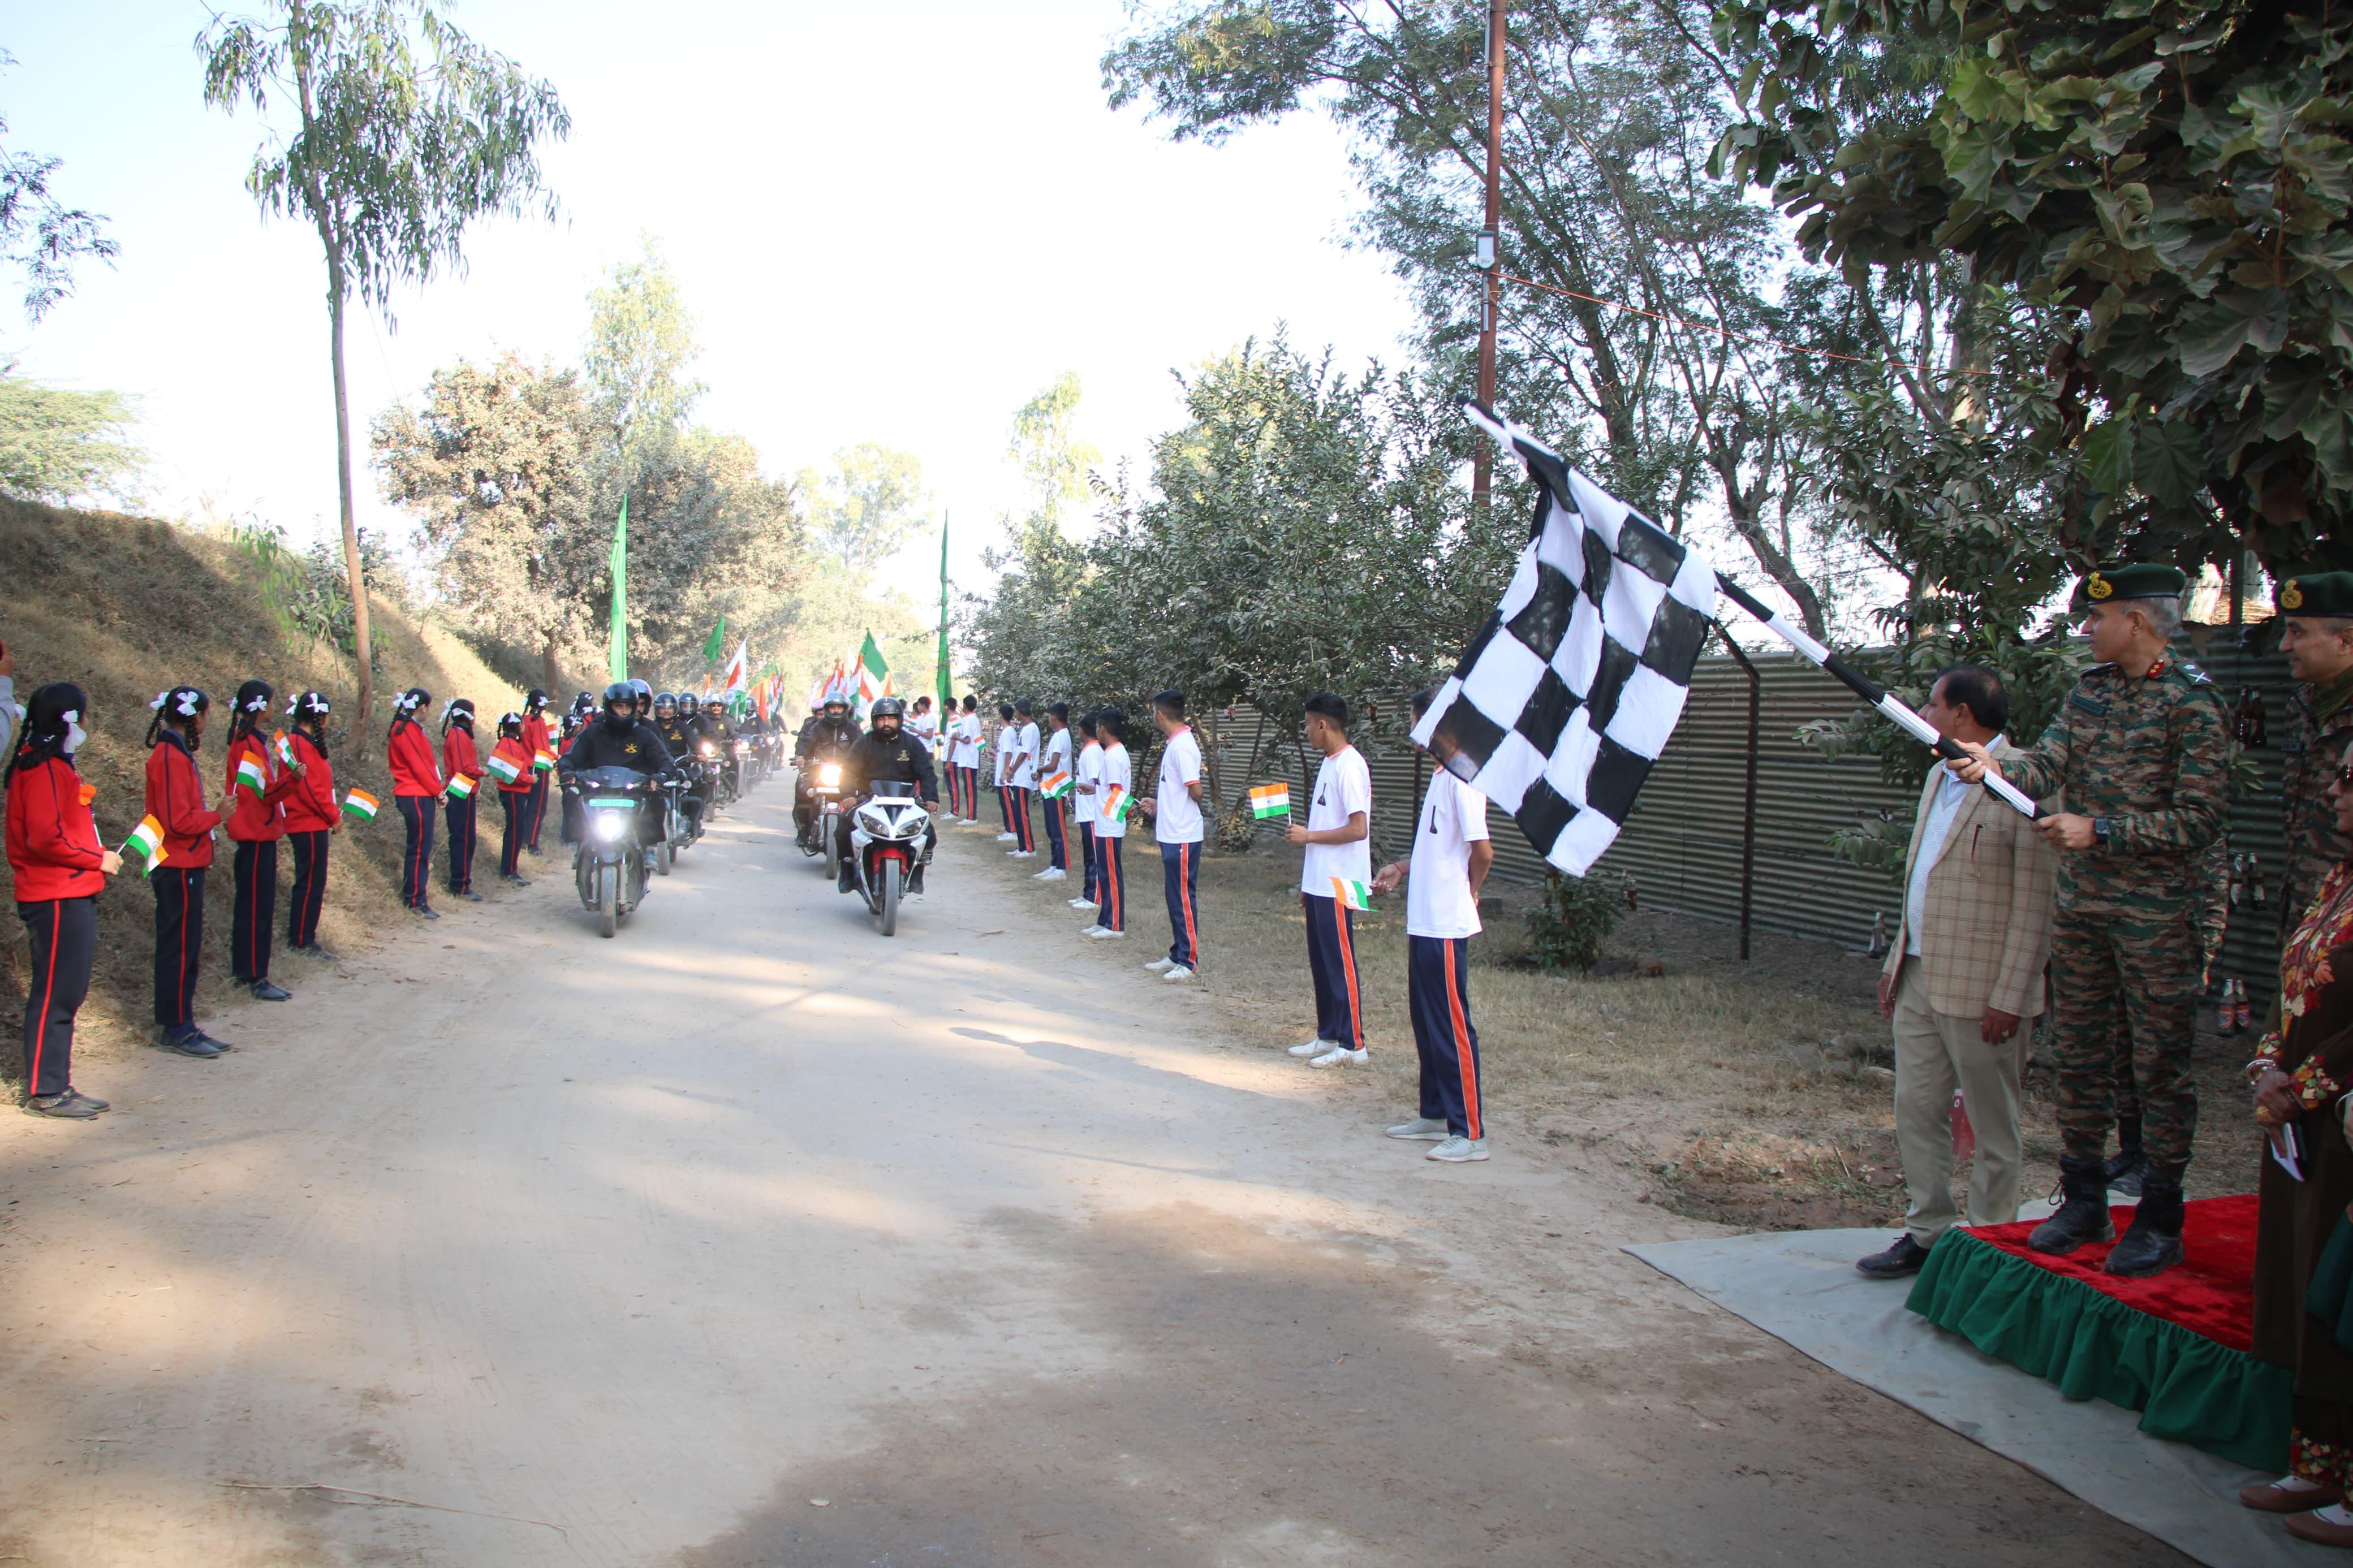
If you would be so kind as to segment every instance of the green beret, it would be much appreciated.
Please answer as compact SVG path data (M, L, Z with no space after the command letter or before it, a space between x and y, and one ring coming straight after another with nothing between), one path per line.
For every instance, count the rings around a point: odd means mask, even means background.
M2094 605L2112 599L2179 598L2189 584L2186 574L2176 567L2156 563L2126 563L2096 568L2087 574L2081 588L2084 598Z
M2304 616L2335 618L2353 618L2353 572L2328 572L2285 577L2279 583L2275 601L2277 613L2286 616Z

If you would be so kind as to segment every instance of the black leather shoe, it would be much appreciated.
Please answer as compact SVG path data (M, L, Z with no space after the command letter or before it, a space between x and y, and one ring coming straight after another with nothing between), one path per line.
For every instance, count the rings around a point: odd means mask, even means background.
M1859 1272L1872 1279L1897 1279L1917 1274L1929 1256L1929 1249L1920 1247L1912 1236L1907 1232L1898 1236L1894 1244L1883 1251L1859 1259L1855 1265Z
M2142 1194L2146 1170L2146 1159L2138 1148L2124 1150L2108 1160L2105 1166L2107 1188L2112 1195L2137 1198Z
M26 1113L60 1119L90 1120L100 1112L93 1102L77 1096L71 1090L58 1095L44 1097L29 1097L23 1102Z
M2063 1157L2061 1163L2063 1201L2060 1209L2036 1227L2029 1236L2029 1246L2036 1251L2063 1256L2090 1242L2107 1241L2115 1236L2106 1196L2106 1161L2099 1158L2082 1160Z
M2150 1176L2144 1178L2142 1197L2130 1226L2105 1261L2105 1271L2121 1278L2146 1278L2160 1273L2181 1261L2183 1255L2180 1237L2183 1222L2183 1200L2179 1184Z
M314 942L310 945L298 947L293 950L319 962L327 963L340 962L339 955Z
M161 1042L164 1048L187 1057L206 1059L217 1057L220 1053L217 1047L197 1030L191 1028L181 1034L164 1033Z
M431 921L437 921L440 918L438 912L429 907L420 905L413 908L412 912L420 919Z
M268 979L254 981L251 985L251 992L256 999L266 1001L281 1001L290 999L290 994Z
M111 1102L88 1095L78 1089L68 1090L75 1099L102 1113L111 1110Z
M237 1049L234 1045L198 1030L198 1037L204 1043L212 1047L216 1054L226 1054Z
M529 880L518 875L508 875L503 878L504 881L512 886L519 888L528 888L531 884Z

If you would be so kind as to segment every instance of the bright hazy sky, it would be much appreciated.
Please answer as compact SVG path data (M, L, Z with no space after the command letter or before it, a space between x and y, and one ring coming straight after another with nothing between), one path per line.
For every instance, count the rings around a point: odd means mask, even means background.
M959 584L978 587L977 552L1018 490L1004 453L1012 410L1066 367L1083 377L1081 435L1142 468L1148 441L1180 413L1170 374L1287 321L1295 343L1395 363L1410 312L1380 258L1343 245L1355 198L1343 141L1312 115L1253 131L1219 148L1173 144L1137 113L1107 108L1097 62L1123 18L1118 0L1015 0L1014 4L700 3L652 7L610 0L470 0L452 19L556 86L575 121L547 168L565 212L556 226L495 222L473 232L470 269L397 300L398 330L357 315L347 343L356 428L393 399L415 396L435 367L506 349L570 360L582 339L587 289L647 232L664 247L700 325L704 422L750 437L772 473L794 472L851 441L873 439L919 455L937 506L952 510ZM322 262L315 236L291 222L263 223L241 183L263 127L203 108L194 38L209 10L188 0L9 0L0 42L18 61L0 80L10 146L64 158L52 187L65 201L106 214L122 253L115 268L84 265L77 293L32 328L0 283L0 353L39 378L138 395L148 503L165 515L253 512L302 538L332 526L336 510ZM363 521L393 521L369 479L360 488Z

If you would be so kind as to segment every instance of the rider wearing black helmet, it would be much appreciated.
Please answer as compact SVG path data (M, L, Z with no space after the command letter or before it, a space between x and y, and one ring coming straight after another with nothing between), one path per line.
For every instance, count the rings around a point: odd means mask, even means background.
M874 701L868 715L871 728L849 748L843 761L843 800L852 807L871 795L877 783L913 783L925 809L935 814L938 806L937 776L929 752L920 741L903 730L904 706L897 698L884 697ZM839 865L839 889L845 893L853 889L850 836L854 809L842 812L836 828L836 850ZM910 894L921 894L926 867L936 840L936 827L926 826L922 853L906 889Z
M615 681L606 689L601 720L585 729L558 763L557 772L567 795L578 792L578 773L601 767L621 766L655 778L673 773L675 763L652 724L638 721L638 695L630 681Z
M845 763L849 751L859 741L862 732L855 719L850 717L846 698L828 692L819 713L804 728L797 749L794 816L797 830L805 834L815 816L816 805L807 790L815 781L818 768L826 763Z

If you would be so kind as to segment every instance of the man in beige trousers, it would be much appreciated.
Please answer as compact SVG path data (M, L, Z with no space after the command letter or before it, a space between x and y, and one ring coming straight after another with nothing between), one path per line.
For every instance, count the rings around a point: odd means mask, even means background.
M1985 789L1965 784L1940 763L1930 769L1905 862L1905 909L1877 988L1883 1016L1892 1019L1896 1067L1894 1121L1909 1203L1905 1230L1888 1249L1859 1260L1857 1269L1872 1279L1903 1278L1917 1272L1938 1238L1958 1217L1952 1195L1951 1100L1957 1084L1977 1140L1967 1208L1971 1225L2008 1223L2017 1217L2022 1176L2019 1096L2024 1048L2021 1028L2042 1011L2053 902L2055 855L2024 817ZM1940 671L1922 715L1947 738L1985 746L1998 758L2012 751L2001 734L2008 720L2008 698L1997 675L1978 666L1960 665Z

